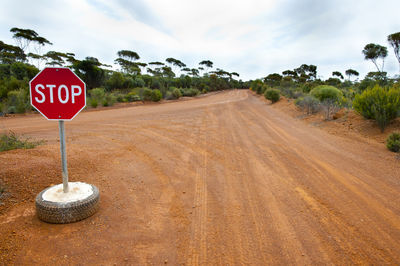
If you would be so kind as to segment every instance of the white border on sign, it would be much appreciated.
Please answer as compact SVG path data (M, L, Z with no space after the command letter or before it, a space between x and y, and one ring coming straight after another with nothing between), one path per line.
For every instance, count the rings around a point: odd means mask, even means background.
M30 100L31 106L32 106L43 116L48 120L51 121L61 121L59 120L66 121L70 121L75 118L75 116L81 112L86 106L86 85L84 81L75 73L69 68L67 67L45 67L45 68L41 70L38 74L36 74L34 78L32 78L29 82L29 86ZM41 72L48 68L61 69L67 69L71 71L84 85L84 106L70 119L50 119L45 116L37 107L33 105L32 101L32 97L31 90L32 92L31 83Z

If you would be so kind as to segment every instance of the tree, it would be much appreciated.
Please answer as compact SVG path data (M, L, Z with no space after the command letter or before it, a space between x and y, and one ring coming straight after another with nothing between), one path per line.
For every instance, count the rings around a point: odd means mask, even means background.
M382 72L384 67L384 61L388 54L387 48L378 44L376 44L370 43L365 46L362 52L364 55L365 60L371 60L377 68L378 72ZM382 65L380 69L378 66L377 61L378 59L382 59Z
M208 72L210 68L211 69L213 66L213 62L209 60L204 60L202 61L198 64L207 68L206 72Z
M7 44L1 41L0 42L0 63L7 64L9 64L15 62L22 62L26 60L26 56L23 50L19 47Z
M231 72L231 75L234 76L239 77L240 75L236 72Z
M166 61L168 63L173 67L174 67L175 73L176 71L176 67L178 67L180 69L187 66L185 65L187 64L185 64L181 61L177 59L171 58L167 58Z
M298 80L300 82L305 82L310 80L314 80L316 79L317 71L317 66L313 65L302 64L299 68L294 69L294 71L297 75L299 77Z
M29 45L35 38L39 37L39 36L35 31L30 29L26 29L16 28L15 27L9 30L13 33L13 37L16 41L19 47L25 52Z
M41 36L37 35L39 34L33 30L29 29L25 29L17 28L14 27L9 31L13 33L13 37L16 41L18 45L24 52L28 49L29 52L29 45L34 42L34 47L35 53L29 53L29 57L37 61L37 66L39 69L41 61L44 57L41 55L41 51L43 47L47 44L48 45L52 45L52 43L45 38Z
M348 77L349 81L351 78L351 76L359 76L359 72L356 72L358 71L351 69L349 69L345 71L345 73Z
M367 79L371 79L377 81L385 81L387 78L387 72L368 72L365 78Z
M298 76L296 72L291 70L286 70L282 72L283 75L286 81L289 81L289 78L291 82L292 81L298 78Z
M73 67L75 71L83 80L86 84L88 88L89 89L90 89L101 86L102 85L105 78L105 71L99 67L102 65L98 60L97 58L91 57L87 57L84 60L80 61L76 61Z
M272 73L274 74L269 74L268 76L264 78L264 83L272 87L277 86L279 86L280 82L281 81L283 77L281 75L277 73Z
M198 77L199 75L199 70L195 68L192 68L191 71L191 75L194 77Z
M118 57L115 61L116 63L120 65L122 70L126 73L133 74L139 74L141 70L138 64L138 62L134 62L137 60L141 58L140 57L136 52L128 50L121 50L117 52Z
M388 41L393 48L394 50L395 55L399 63L399 72L400 70L400 32L398 32L393 34L392 34L388 36Z
M63 53L54 51L50 51L43 55L43 58L48 62L45 64L52 66L63 66L65 63L64 59L68 58L67 57L67 55Z
M343 75L338 71L334 71L333 73L332 71L332 76L336 76L340 78L340 79L344 79Z

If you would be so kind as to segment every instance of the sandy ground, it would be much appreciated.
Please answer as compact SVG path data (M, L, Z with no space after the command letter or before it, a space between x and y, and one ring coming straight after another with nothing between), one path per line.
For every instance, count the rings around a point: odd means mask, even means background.
M48 122L40 114L0 119L0 130L9 130L36 139L45 139L47 143L31 150L17 150L0 153L0 177L6 185L9 194L0 208L0 264L45 265L201 265L341 264L400 264L400 161L378 141L369 141L359 138L331 134L317 126L311 126L276 106L271 105L248 92L235 90L188 101L146 106L140 106L80 113L72 122L66 123L67 146L70 180L91 183L99 187L101 195L101 208L95 215L83 221L65 225L52 225L40 221L35 217L34 196L47 187L61 182L61 173L57 122Z

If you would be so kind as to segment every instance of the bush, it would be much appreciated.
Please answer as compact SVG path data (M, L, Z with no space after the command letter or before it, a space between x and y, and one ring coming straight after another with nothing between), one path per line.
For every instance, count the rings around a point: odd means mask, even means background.
M395 133L397 132L390 134L386 141L386 145L389 150L393 152L400 152L400 133Z
M313 114L319 111L320 107L320 103L319 100L312 96L308 95L304 97L301 97L295 100L295 104L308 114Z
M174 98L179 99L181 96L182 98L182 94L181 92L178 88L174 88L172 91L172 94Z
M268 88L268 86L264 84L259 84L257 87L257 94L261 94L260 95L265 93L265 92Z
M335 100L339 100L341 99L343 95L341 91L338 89L332 86L326 85L320 85L311 90L311 95L318 99L318 100L322 102L328 99Z
M89 102L91 107L93 108L97 108L98 104L98 100L95 98L89 98Z
M165 95L164 99L169 100L177 99L173 96L173 95L171 91L167 91Z
M93 89L89 91L90 96L93 98L98 100L99 101L103 99L105 95L105 91L104 88L93 88Z
M318 99L321 103L321 107L323 108L325 114L325 118L326 120L330 120L333 114L337 112L340 109L341 103L343 96L342 92L338 89L332 86L326 85L320 85L311 90L311 95Z
M114 105L114 104L116 101L116 97L112 94L107 94L103 99L102 103L103 107L104 105L105 107Z
M140 96L136 94L138 93L132 91L130 92L125 96L125 100L129 102L140 101Z
M124 102L128 100L125 99L125 95L117 91L118 92L115 92L113 93L115 97L117 102Z
M7 112L10 113L24 113L31 108L30 105L29 101L29 97L27 91L21 89L19 90L9 91L7 95L7 107L8 105Z
M28 139L23 140L13 132L8 132L10 133L4 133L0 135L0 152L3 151L11 150L16 149L29 149L33 148L42 143L44 142L42 141L35 141L33 142Z
M269 100L273 103L277 102L278 100L279 102L280 96L280 91L276 89L269 89L265 91L264 96L265 98Z
M162 98L162 94L160 90L156 89L152 91L151 98L152 101L157 102L161 100Z
M356 95L353 104L353 108L365 118L370 119L376 120L382 133L391 120L396 118L400 109L400 89L393 87L389 89L385 89L378 85L374 87L366 90L360 95Z
M198 89L190 88L185 90L184 89L183 96L189 97L193 97L196 96L200 94L200 91Z
M152 90L148 88L144 88L142 92L143 97L141 98L145 101L151 101L152 99Z

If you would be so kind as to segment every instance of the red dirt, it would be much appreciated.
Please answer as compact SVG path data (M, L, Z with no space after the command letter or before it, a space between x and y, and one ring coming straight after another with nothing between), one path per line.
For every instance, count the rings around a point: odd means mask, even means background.
M247 264L259 265L282 264L400 264L400 161L380 143L383 134L370 135L374 128L369 124L358 126L365 121L350 113L344 121L321 122L315 117L306 119L313 127L298 119L300 114L291 103L282 102L272 105L246 91L229 91L201 98L181 102L120 108L81 113L71 122L66 123L67 147L70 181L82 181L96 185L101 191L101 209L93 216L76 224L54 225L39 221L35 216L34 197L48 186L61 182L61 173L57 123L46 121L40 114L0 119L0 129L13 131L35 139L45 139L47 143L31 150L15 150L0 153L0 178L5 184L9 194L0 208L0 264L86 265L115 264L139 265L148 264L194 265ZM356 137L358 133L366 131L365 137ZM389 131L398 128L396 122Z

